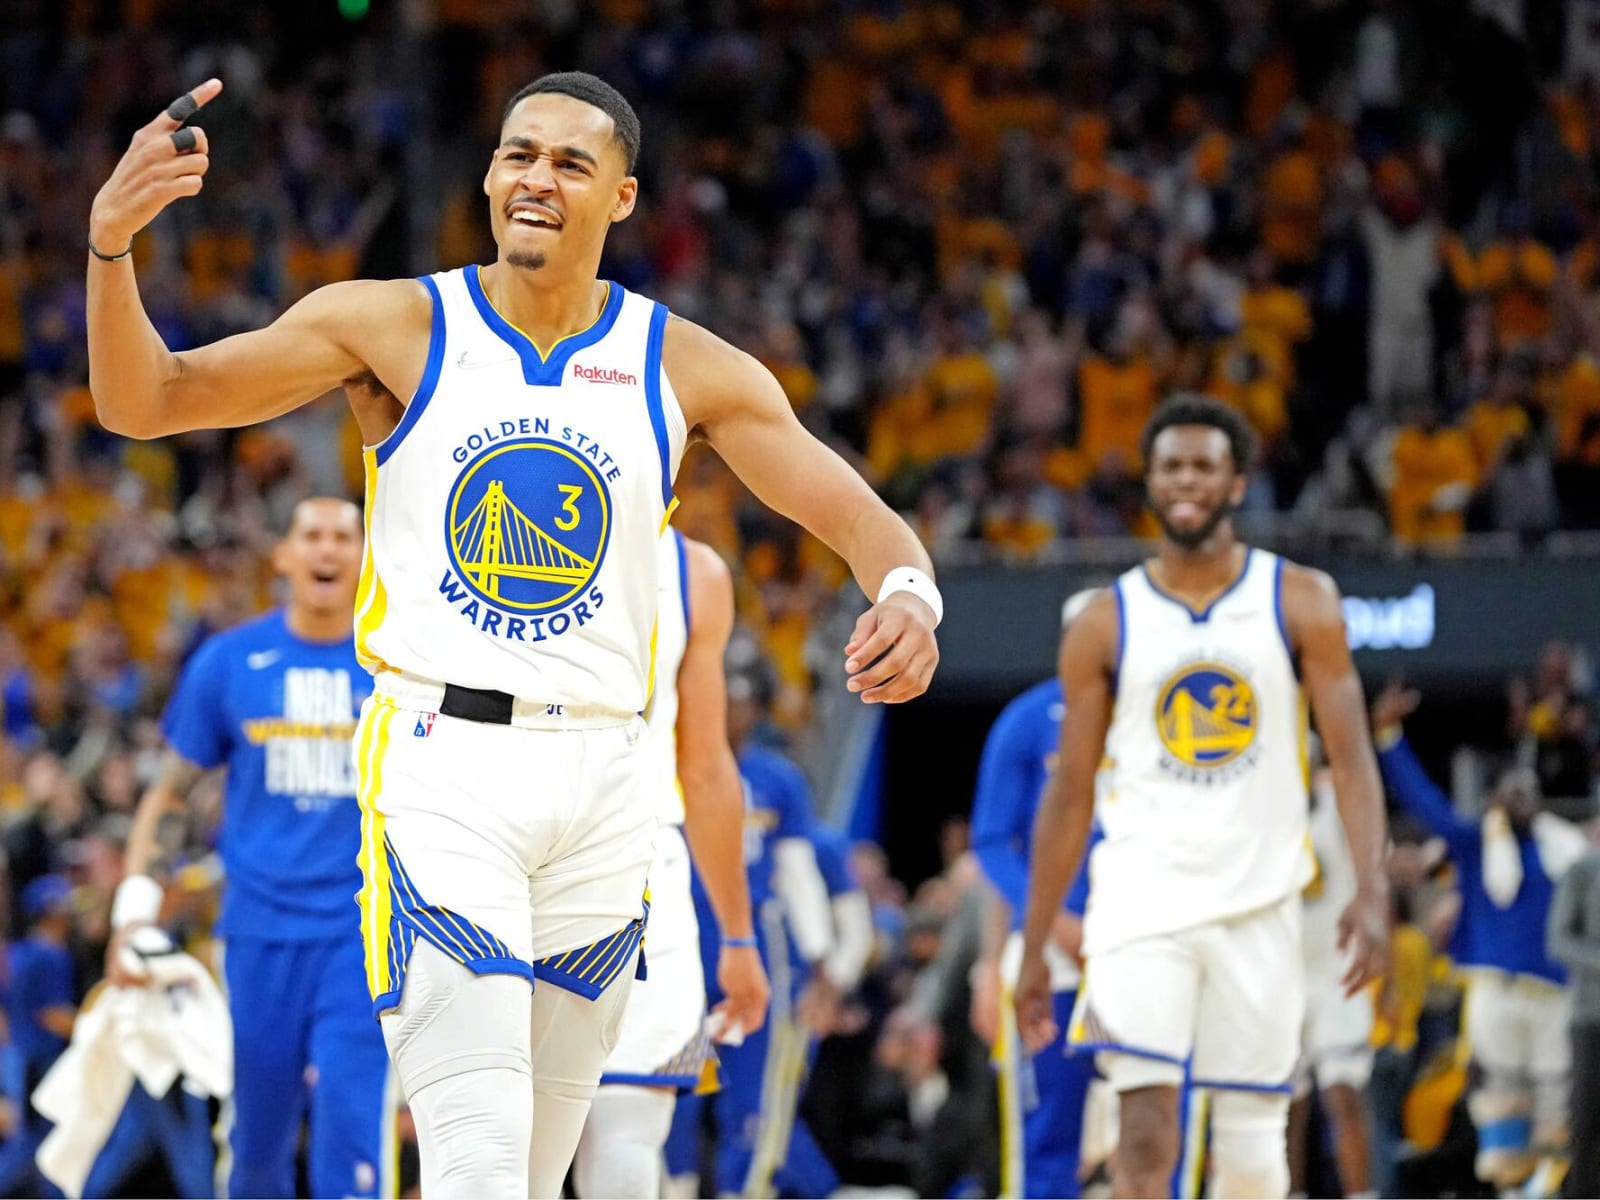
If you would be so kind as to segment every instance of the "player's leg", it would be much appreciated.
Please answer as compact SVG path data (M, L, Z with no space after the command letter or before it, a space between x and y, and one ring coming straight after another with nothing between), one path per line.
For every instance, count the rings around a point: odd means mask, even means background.
M742 1195L756 1149L762 1118L763 1081L770 1059L774 1059L773 1031L781 1016L775 1007L766 1024L756 1033L746 1036L741 1045L719 1047L721 1089L709 1099L715 1131L713 1193L719 1195Z
M1211 1139L1214 1191L1230 1197L1283 1197L1289 1188L1286 1136L1292 1074L1299 1054L1305 1011L1305 978L1299 937L1300 897L1292 896L1267 909L1209 927L1197 944L1204 956L1205 978L1198 1004L1193 1071L1194 1084L1212 1090Z
M531 1151L531 1196L557 1195L579 1143L589 1106L619 1035L629 993L639 968L649 969L639 952L647 921L646 883L655 854L656 819L648 807L638 803L640 720L570 733L512 731L545 742L563 738L559 754L540 752L539 758L559 759L567 803L561 829L527 880L536 987L530 1014L535 1117Z
M558 1197L582 1135L588 1112L606 1061L615 1046L637 959L636 947L628 952L617 978L591 998L541 980L534 991L531 1013L531 1054L534 1102L534 1121L529 1164L529 1197Z
M651 1200L661 1195L664 1147L673 1124L677 1093L671 1088L605 1084L598 1089L591 1104L573 1166L575 1192L583 1200L605 1197L626 1197Z
M664 1148L666 1179L663 1189L663 1196L699 1197L701 1169L702 1126L706 1116L706 1103L704 1095L685 1093L677 1098Z
M527 980L508 974L477 974L427 941L418 941L411 952L399 1004L381 1017L382 1030L418 1131L422 1194L447 1200L529 1195L527 1170L533 1110L530 1040L531 991Z
M657 832L655 860L648 875L651 897L646 978L633 980L616 1046L607 1061L574 1162L574 1176L580 1196L656 1196L660 1185L663 1148L670 1129L677 1091L699 1085L709 1050L705 1033L706 997L697 925L690 893L689 852L677 826L665 826Z
M1532 1086L1532 1148L1540 1160L1529 1189L1532 1194L1551 1195L1567 1166L1571 1127L1569 1092L1572 1072L1571 1043L1568 1036L1572 997L1569 989L1544 989L1538 984L1528 983L1529 993L1523 997L1530 1029L1531 1055L1529 1072Z
M95 1160L83 1185L81 1195L87 1200L97 1200L122 1194L129 1176L150 1154L156 1143L151 1110L155 1103L136 1080L121 1111ZM203 1181L204 1191L184 1194L209 1195L210 1180Z
M1180 1150L1179 1094L1193 1038L1201 978L1200 963L1191 946L1193 930L1176 936L1144 938L1093 956L1084 975L1068 1036L1076 1048L1099 1051L1100 1068L1119 1096L1119 1139L1110 1167L1115 1196L1167 1196Z
M1375 1059L1370 1041L1374 1017L1371 992L1364 990L1347 997L1334 980L1325 981L1319 1001L1314 1004L1310 1025L1321 1104L1329 1124L1342 1191L1353 1200L1372 1195L1371 1144L1367 1091Z
M312 988L306 983L304 945L233 938L225 946L223 965L234 1036L235 1086L224 1115L229 1152L218 1168L226 1167L226 1195L235 1199L295 1195L295 1158L307 1100L306 1071Z
M1524 1179L1533 1167L1531 1101L1528 1072L1531 1058L1531 1037L1517 1002L1512 982L1499 976L1480 972L1468 985L1462 1026L1472 1057L1481 1070L1481 1082L1468 1101L1469 1112L1479 1138L1474 1170L1480 1181L1507 1189Z
M316 1076L311 1092L309 1173L312 1195L320 1197L393 1197L397 1190L397 1133L398 1081L393 1079L388 1052L364 985L362 943L354 937L318 944L316 990L309 1054Z
M154 1132L179 1195L190 1200L198 1200L213 1194L214 1147L212 1137L212 1123L207 1099L187 1092L179 1086L165 1100L158 1103L152 1124Z

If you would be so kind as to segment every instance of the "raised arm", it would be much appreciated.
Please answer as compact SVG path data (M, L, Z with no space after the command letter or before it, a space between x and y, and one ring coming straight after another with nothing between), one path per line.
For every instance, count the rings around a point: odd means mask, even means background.
M848 686L867 702L900 702L925 692L939 658L933 631L943 608L931 581L932 564L914 533L839 456L803 428L775 378L758 361L694 324L674 319L666 327L663 361L692 431L705 438L763 503L806 528L846 560L865 594L878 602L859 620L846 650Z
M1081 615L1070 625L1061 645L1058 669L1070 718L1062 722L1057 769L1050 777L1040 800L1031 847L1031 874L1025 919L1023 958L1016 991L1018 1031L1035 1052L1050 1042L1055 1035L1049 975L1043 956L1065 894L1078 873L1091 836L1095 797L1095 777L1102 759L1113 708L1113 674L1119 636L1115 594L1109 590L1096 595Z
M1457 858L1478 854L1481 842L1481 830L1478 824L1458 815L1448 797L1429 777L1405 738L1402 723L1419 704L1418 694L1391 684L1378 694L1373 701L1371 717L1382 775L1402 806L1425 824L1432 833L1444 840L1451 854Z
M370 371L395 395L409 398L423 374L432 306L424 286L414 281L358 281L332 285L309 294L264 330L250 331L192 351L170 352L144 311L130 254L134 237L174 200L199 193L210 161L204 129L183 125L176 113L192 113L222 92L221 81L209 80L140 129L93 203L90 219L86 306L91 390L100 422L110 431L137 438L151 438L197 428L238 426L273 418Z
M123 967L120 954L127 933L136 927L158 921L165 886L155 877L163 857L162 845L165 828L177 824L180 829L187 820L189 793L204 772L203 768L176 751L168 749L159 778L141 795L132 821L124 858L124 877L115 895L112 914L113 935L107 947L106 975L114 984L125 985L140 981Z
M757 1031L765 1020L769 988L755 943L751 904L743 858L744 795L737 764L727 738L724 656L734 621L733 585L726 565L710 547L686 538L684 546L689 598L689 635L678 675L679 713L676 730L678 772L685 803L685 833L721 933L716 979L726 998L718 1005L729 1028L737 1024L746 1034Z
M1343 981L1350 994L1386 969L1390 909L1388 880L1385 865L1388 835L1382 788L1369 734L1362 686L1349 652L1338 588L1327 574L1287 564L1283 565L1282 608L1289 641L1330 765L1338 809L1357 875L1357 894L1339 919L1340 949L1353 945L1350 964Z

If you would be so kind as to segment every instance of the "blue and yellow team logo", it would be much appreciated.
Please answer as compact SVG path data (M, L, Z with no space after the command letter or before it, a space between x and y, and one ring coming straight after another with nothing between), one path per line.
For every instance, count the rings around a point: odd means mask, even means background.
M1191 768L1214 769L1234 761L1250 747L1256 737L1259 721L1255 695L1248 682L1230 668L1212 661L1188 665L1175 674L1161 690L1155 714L1160 740L1177 761Z
M597 575L607 547L611 521L611 500L599 473L572 447L538 437L495 444L467 465L452 488L446 514L446 540L451 561L466 586L487 602L511 612L534 613L555 610L577 598Z

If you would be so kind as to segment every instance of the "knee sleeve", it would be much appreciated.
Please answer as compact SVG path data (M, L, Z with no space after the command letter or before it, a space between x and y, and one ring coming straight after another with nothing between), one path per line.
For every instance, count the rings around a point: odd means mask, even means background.
M429 944L419 941L412 955L399 1006L382 1017L382 1030L417 1128L423 1194L433 1197L525 1196L533 1106L530 1042L531 995L527 981L511 975L476 975Z
M621 971L613 983L592 1000L545 982L534 990L531 1007L531 1068L534 1097L533 1131L529 1153L529 1197L558 1197L581 1136L587 1114L606 1061L618 1039L622 1017L633 976L632 966Z
M1567 1073L1534 1077L1532 1093L1532 1145L1537 1150L1545 1152L1557 1152L1564 1149L1569 1139L1569 1099L1571 1080Z
M1213 1093L1212 1114L1213 1195L1244 1198L1286 1197L1289 1188L1286 1137L1289 1097L1285 1095L1220 1089Z
M672 1122L676 1096L669 1089L628 1086L606 1086L599 1089L591 1103L574 1164L574 1187L581 1200L603 1197L625 1197L654 1200L662 1194L663 1150Z

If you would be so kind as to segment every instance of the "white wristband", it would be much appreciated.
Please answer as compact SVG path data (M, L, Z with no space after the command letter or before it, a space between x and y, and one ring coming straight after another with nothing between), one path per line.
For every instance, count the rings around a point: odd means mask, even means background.
M111 922L113 929L119 929L134 923L155 923L159 916L164 890L156 880L147 875L128 875L118 886L112 905Z
M927 604L934 613L936 627L942 620L944 609L942 597L935 583L925 572L913 567L904 567L891 570L884 579L875 602L881 603L892 594L900 592L909 593Z

